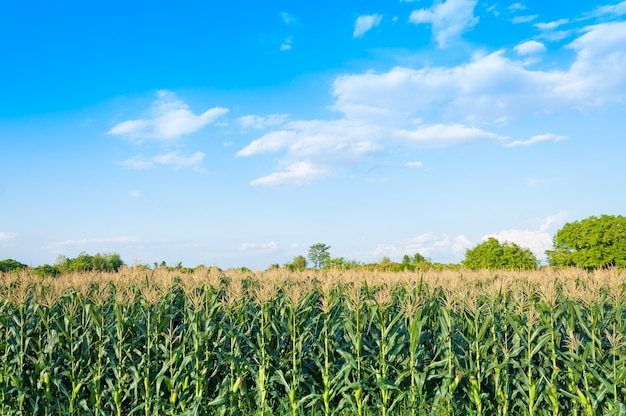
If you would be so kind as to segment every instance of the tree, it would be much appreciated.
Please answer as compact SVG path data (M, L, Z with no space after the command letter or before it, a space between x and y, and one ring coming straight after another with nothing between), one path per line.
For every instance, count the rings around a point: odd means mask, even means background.
M582 220L565 224L555 235L553 239L553 250L546 251L549 264L556 266L571 266L583 268L589 270L617 266L626 267L626 216L601 215L600 217L592 216Z
M301 271L305 270L307 265L306 259L303 255L299 255L295 257L294 258L291 263L288 263L284 266L288 269L292 271Z
M323 267L330 258L330 254L329 252L330 246L322 243L317 243L309 247L308 257L312 264L315 269L319 269Z
M466 251L465 259L461 263L471 269L480 269L484 268L489 269L536 269L538 265L538 261L535 255L529 249L521 247L514 243L510 242L500 243L496 238L490 237L489 239Z
M0 261L0 272L7 272L24 269L24 268L29 267L28 266L17 261L12 259L7 259Z

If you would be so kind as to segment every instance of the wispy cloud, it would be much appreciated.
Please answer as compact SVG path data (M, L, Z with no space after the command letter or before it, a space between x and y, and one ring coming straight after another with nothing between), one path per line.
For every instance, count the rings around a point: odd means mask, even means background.
M297 18L293 15L287 12L281 12L281 14L280 15L283 21L286 25L293 25L297 23Z
M198 170L206 155L202 152L196 152L188 156L182 156L176 151L154 156L147 159L141 156L137 156L119 163L126 168L140 170L153 168L158 165L171 167L175 170L177 170L190 167Z
M133 191L129 191L128 194L130 197L136 199L136 198L140 198L142 196L142 192L138 190L131 190Z
M478 0L448 0L443 2L437 0L429 9L421 9L413 11L409 17L409 21L416 24L430 24L432 27L432 33L440 49L449 46L450 42L460 37L463 33L477 24L479 20L478 16L474 16L474 9Z
M71 249L80 250L91 248L97 246L109 245L112 247L116 247L120 244L130 244L138 242L137 238L129 236L121 236L117 237L93 238L73 240L73 239L49 243L44 248L54 253L61 253L65 250Z
M517 16L512 19L511 20L512 23L517 24L524 23L528 23L533 21L539 16L537 15L525 15L523 16Z
M292 48L293 37L292 36L288 36L283 42L280 47L280 51L284 51L291 50Z
M546 141L560 141L566 139L566 137L553 134L544 134L540 135L536 135L527 140L517 141L513 141L505 145L508 147L526 146Z
M301 161L285 167L283 171L276 172L266 176L251 181L250 184L254 186L267 186L271 187L290 186L297 186L315 181L316 180L327 175L327 173L324 169L306 161Z
M0 242L11 240L17 237L17 233L11 232L0 232Z
M569 19L559 19L559 20L548 22L542 22L534 24L534 26L540 30L544 31L553 30L562 25L569 23Z
M265 243L258 244L260 243L243 243L239 246L239 250L245 251L254 250L273 251L279 248L279 243L275 242L276 241L273 241Z
M267 116L249 115L240 117L237 119L242 128L245 129L251 128L258 129L265 129L270 127L274 127L282 124L286 121L289 116L288 114L271 114Z
M423 164L422 162L415 161L417 162L408 162L404 165L407 167L412 168L420 168L424 165Z
M512 11L516 11L525 10L527 7L521 3L520 2L516 2L508 7L508 9Z
M373 14L371 15L363 15L358 17L354 25L353 38L361 37L367 32L376 26L380 25L383 16L379 14Z
M611 16L616 17L626 15L626 1L622 1L622 2L612 5L599 6L592 12L590 14L591 17L607 16Z
M181 100L172 92L160 89L157 93L157 98L153 103L145 118L130 120L119 123L109 130L107 134L119 136L135 142L140 142L146 140L154 140L159 141L176 139L186 134L194 133L228 112L226 108L216 107L207 110L198 116L192 113L187 104Z

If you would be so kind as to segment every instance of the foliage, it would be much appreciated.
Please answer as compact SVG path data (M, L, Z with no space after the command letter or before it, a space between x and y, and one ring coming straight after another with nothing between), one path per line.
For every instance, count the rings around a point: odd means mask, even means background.
M93 256L83 252L73 259L60 255L57 259L57 265L63 273L91 271L101 271L114 272L119 270L124 263L118 253L97 254Z
M6 259L1 261L0 262L0 272L7 272L19 270L26 268L28 266L17 261L12 259Z
M463 265L471 269L524 269L522 270L536 269L538 265L538 261L535 255L528 249L522 248L516 244L511 242L500 243L496 238L490 237L489 239L466 251L465 258L462 262Z
M38 275L43 277L48 276L59 276L61 273L61 269L56 265L54 265L44 264L33 269L33 272Z
M555 235L553 239L553 250L546 251L550 265L561 266L573 266L588 269L603 268L615 266L626 267L626 217L620 216L603 215L599 217L592 216L582 220L565 224Z
M289 263L285 264L285 266L288 270L293 271L301 271L305 270L307 266L307 262L305 257L303 255L299 255L295 257L294 258L291 263Z
M389 415L625 415L626 379L626 271L612 270L590 273L579 270L493 273L477 272L364 273L360 271L290 273L284 269L253 273L212 268L185 275L164 269L143 272L126 268L116 274L72 274L50 279L24 273L0 273L0 415L87 415Z
M330 268L347 270L348 269L354 269L359 268L362 264L355 260L346 260L343 256L338 258L331 258L327 259L324 265L324 269L332 269Z
M322 268L330 258L330 246L322 243L317 243L309 247L308 257L312 264L315 269L318 270Z

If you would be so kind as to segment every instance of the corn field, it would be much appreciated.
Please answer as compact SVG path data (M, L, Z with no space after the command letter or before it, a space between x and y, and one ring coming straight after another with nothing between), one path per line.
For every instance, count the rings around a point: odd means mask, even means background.
M75 274L46 279L27 272L0 274L0 415L450 415L626 415L626 271L610 270L591 272L576 269L544 270L529 272L491 271L438 271L387 273L330 270L295 272L281 270L254 272L209 268L186 274L162 270L139 270L128 268L117 273Z

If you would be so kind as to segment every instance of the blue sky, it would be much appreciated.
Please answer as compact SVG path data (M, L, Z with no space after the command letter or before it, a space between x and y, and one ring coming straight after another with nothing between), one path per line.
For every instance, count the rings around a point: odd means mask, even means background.
M567 222L603 214L624 215L626 74L626 1L497 1L454 0L305 2L124 2L4 2L0 7L0 256L35 265L55 262L56 256L118 252L128 264L161 262L264 269L273 263L286 263L319 241L331 245L331 256L370 262L419 252L437 262L459 262L467 249L491 236L528 247L543 259L555 232Z

